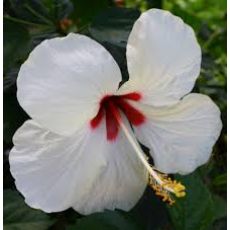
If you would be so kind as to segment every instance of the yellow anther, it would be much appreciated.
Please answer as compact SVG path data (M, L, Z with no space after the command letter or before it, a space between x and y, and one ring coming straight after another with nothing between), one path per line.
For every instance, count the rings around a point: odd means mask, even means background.
M175 193L176 197L180 198L185 196L187 194L184 192L177 192L179 193Z
M175 183L175 189L176 191L180 191L185 190L185 186L183 185L179 182L174 181Z
M175 185L174 190L176 192L174 192L177 197L184 197L186 195L185 190L185 186L183 186L183 185L179 183Z
M167 188L171 190L171 192L175 194L176 197L184 197L186 195L185 190L185 186L181 184L182 183L175 181L177 180L173 180L170 178L165 178L163 179L164 183L163 185L167 190Z
M162 198L163 201L169 203L167 204L172 205L176 202L175 201L172 197L172 194L179 198L183 197L186 195L185 190L185 186L175 180L173 180L166 175L155 171L160 179L162 183L158 183L150 174L149 179L149 183L150 187L154 190L156 195Z
M176 201L171 199L169 202L169 205L172 206L175 202Z

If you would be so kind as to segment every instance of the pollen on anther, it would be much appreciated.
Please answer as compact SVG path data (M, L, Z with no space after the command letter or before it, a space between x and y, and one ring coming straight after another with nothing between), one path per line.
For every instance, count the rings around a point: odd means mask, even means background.
M185 196L186 195L185 190L185 185L184 187L181 183L171 179L172 178L170 178L166 176L168 175L157 172L157 173L159 177L163 183L161 185L156 182L154 178L150 175L149 176L149 183L150 187L154 190L156 195L162 198L163 201L169 203L167 204L172 205L176 202L175 201L172 196L172 194L178 198L181 198Z

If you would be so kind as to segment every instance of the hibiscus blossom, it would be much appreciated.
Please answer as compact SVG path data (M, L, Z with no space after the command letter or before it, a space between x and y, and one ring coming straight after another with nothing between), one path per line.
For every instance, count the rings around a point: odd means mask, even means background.
M179 18L163 10L152 9L142 14L135 23L129 37L127 47L127 57L129 80L119 87L122 78L120 70L114 59L104 47L86 36L72 33L65 37L46 40L35 48L20 69L17 81L17 97L20 104L32 118L24 123L15 134L13 140L14 146L10 153L10 168L18 190L23 194L28 205L49 212L61 211L71 207L83 214L112 209L130 210L137 202L142 195L148 183L166 201L173 203L172 194L180 197L185 195L184 186L166 177L165 173L174 173L187 174L208 161L214 144L219 136L221 128L220 111L210 98L204 95L192 93L188 94L192 89L200 71L201 51L192 29ZM154 161L154 168L150 164L139 143L147 147Z

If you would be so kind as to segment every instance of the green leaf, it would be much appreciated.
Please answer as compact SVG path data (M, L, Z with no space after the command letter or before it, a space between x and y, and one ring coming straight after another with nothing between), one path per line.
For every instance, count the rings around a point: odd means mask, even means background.
M10 67L14 66L16 62L18 62L21 60L25 59L25 58L28 54L31 43L30 37L29 33L26 28L19 24L4 18L4 32L3 45L4 65L4 72L6 72L9 68Z
M48 215L47 215L41 211L30 208L25 204L22 198L18 193L18 192L10 190L4 190L4 205L3 209L4 217L4 230L44 230L46 229L53 224L53 222Z
M20 68L11 68L5 75L3 79L3 88L4 92L10 91L12 87L13 88L15 86L18 73L19 69Z
M202 22L197 16L192 13L188 12L182 8L180 8L176 3L174 6L173 4L173 9L170 10L172 13L180 17L188 24L194 29L196 29L197 32L200 27L201 27L202 23Z
M211 193L202 181L197 173L190 174L192 175L182 177L182 176L175 177L184 184L186 188L187 193L185 197L178 200L174 206L168 208L175 229L180 230L209 230L213 222L218 216L222 216L224 211L223 212L222 203L215 199L214 203L213 197ZM221 208L220 214L216 215L216 202L220 205L220 210Z
M227 173L223 173L223 174L217 176L213 179L212 184L215 186L226 186L227 184Z
M135 9L117 8L111 8L98 15L93 21L92 24L89 29L90 35L95 39L102 43L104 42L113 44L114 45L124 48L126 48L127 40L132 28L134 23L140 15L140 11Z
M12 138L15 132L24 122L26 120L29 118L28 116L19 105L15 94L11 93L4 93L3 100L3 111L4 109L3 116L3 138L6 143L12 143Z
M157 8L162 9L163 4L163 0L146 0L148 8Z
M140 226L138 226L132 218L127 213L119 211L104 211L106 212L93 214L83 218L79 219L78 220L75 224L68 227L67 230L96 230L100 229L101 230L109 230L107 229L114 230L141 230Z
M69 15L73 10L73 6L70 0L57 0L59 1L53 0L10 0L12 10L16 16L18 18L31 22L46 25L54 26L56 25L54 24L63 18L70 16Z
M214 220L217 220L223 218L227 216L227 203L224 199L219 196L215 195L213 195L214 212Z
M67 17L71 14L74 9L71 0L43 0L41 1L36 1L39 3L43 2L42 3L44 8L48 10L49 15L51 15L54 21L60 20Z
M104 10L109 6L109 1L105 0L93 0L95 1L89 0L72 0L72 4L74 5L74 10L71 16L80 26L87 24L99 13Z
M158 230L169 229L165 226L169 225L169 216L167 212L167 207L166 203L162 201L159 197L155 195L154 191L148 186L145 191L142 197L135 206L129 213L140 225L144 227L145 230Z
M217 0L209 0L209 4L208 5L206 0L191 1L173 0L175 1L168 0L164 0L164 9L169 10L175 14L182 17L187 22L191 25L197 29L196 33L197 32L199 27L207 23L209 28L216 29L217 27L221 27L221 28L225 27L226 21L225 19L226 15L226 5L227 1L225 0L215 1ZM193 17L194 21L191 21Z

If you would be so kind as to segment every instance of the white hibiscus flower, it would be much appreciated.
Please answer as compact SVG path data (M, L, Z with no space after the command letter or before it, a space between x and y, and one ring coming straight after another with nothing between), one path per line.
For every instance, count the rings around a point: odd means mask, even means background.
M208 96L192 93L187 95L192 89L200 71L201 51L192 29L179 18L163 10L152 9L142 14L135 23L128 40L127 54L129 81L117 88L122 79L120 70L114 59L100 44L85 36L77 34L70 34L65 37L46 40L35 48L20 70L17 82L17 97L20 104L32 118L24 123L15 134L13 140L14 146L10 154L10 168L18 189L25 197L25 202L32 207L49 212L61 211L71 207L83 214L115 208L129 210L134 206L142 195L148 183L166 200L172 203L171 192L179 197L185 195L184 188L181 184L171 180L158 172L187 174L208 161L214 144L219 136L221 128L220 111ZM138 141L147 146L154 160L155 169L148 163L147 158L141 149Z

